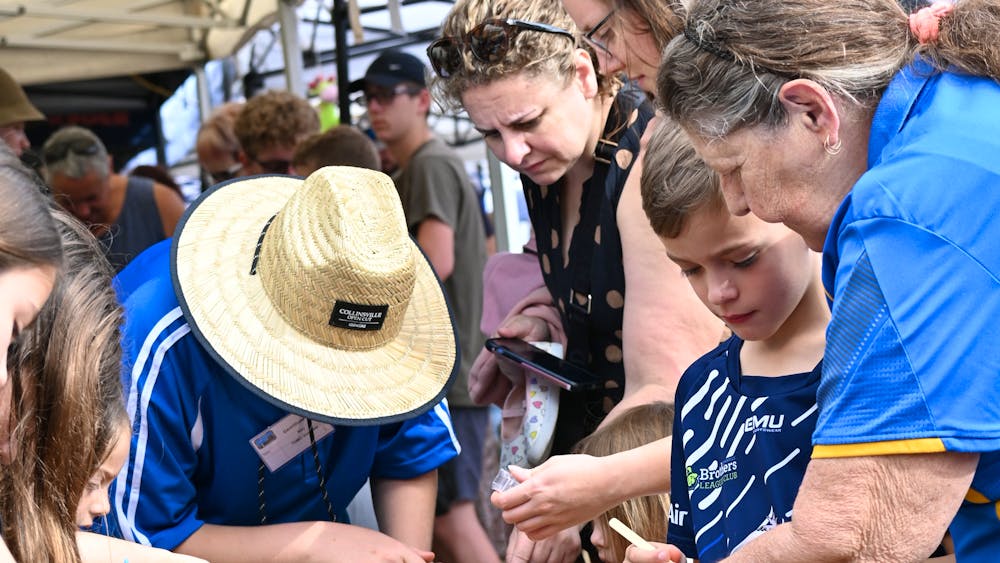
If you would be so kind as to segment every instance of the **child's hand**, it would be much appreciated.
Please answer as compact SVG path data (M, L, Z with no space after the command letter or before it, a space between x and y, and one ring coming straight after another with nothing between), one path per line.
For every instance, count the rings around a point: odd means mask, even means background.
M535 542L516 529L513 529L508 543L505 561L509 563L571 563L577 560L581 554L580 531L578 527L571 527L549 538Z
M649 551L641 549L634 545L630 545L626 551L626 556L623 563L664 563L668 561L675 563L686 563L686 558L679 549L672 545L654 542L649 543L654 546L655 551Z

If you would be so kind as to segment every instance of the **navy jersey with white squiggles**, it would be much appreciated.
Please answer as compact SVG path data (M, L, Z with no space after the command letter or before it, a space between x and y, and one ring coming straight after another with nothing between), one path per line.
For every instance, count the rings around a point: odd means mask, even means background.
M811 441L817 418L816 394L820 376L820 366L807 373L767 377L742 374L739 356L743 341L734 336L694 363L682 376L677 389L671 465L671 507L668 541L681 549L686 555L708 563L722 559L768 529L791 519L793 503L811 454Z

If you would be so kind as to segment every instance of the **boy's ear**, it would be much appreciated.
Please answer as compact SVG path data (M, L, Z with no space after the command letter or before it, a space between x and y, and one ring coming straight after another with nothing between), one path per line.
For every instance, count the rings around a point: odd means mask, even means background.
M419 100L419 109L426 114L430 110L431 100L431 96L429 91L427 88L423 88L418 92Z
M814 81L807 79L795 79L784 84L779 91L779 100L788 115L790 124L797 124L820 137L820 142L835 143L839 140L840 117L838 109L833 97L827 90Z

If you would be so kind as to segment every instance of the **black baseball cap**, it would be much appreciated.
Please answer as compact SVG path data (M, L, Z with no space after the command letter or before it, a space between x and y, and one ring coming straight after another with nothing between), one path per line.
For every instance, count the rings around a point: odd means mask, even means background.
M408 53L396 50L390 50L382 53L373 61L366 71L364 78L352 81L349 87L350 92L362 91L366 85L370 84L385 87L392 87L402 82L410 82L415 83L422 87L426 87L425 75L426 66L420 59Z

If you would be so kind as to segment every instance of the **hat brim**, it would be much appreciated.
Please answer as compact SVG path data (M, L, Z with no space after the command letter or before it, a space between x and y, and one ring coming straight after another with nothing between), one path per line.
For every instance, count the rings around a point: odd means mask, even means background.
M29 102L25 101L6 108L0 112L0 126L6 126L13 123L24 122L24 123L31 122L45 121L46 117Z
M376 86L389 88L405 82L411 82L423 88L427 86L423 80L419 81L413 80L397 75L392 75L377 73L369 73L363 78L350 82L349 89L350 93L361 91L368 85L371 84Z
M178 300L196 338L215 359L251 391L287 411L334 424L353 425L381 424L408 419L432 408L443 399L459 365L456 336L449 305L439 280L414 242L417 272L413 293L397 337L372 351L341 350L319 343L294 329L273 305L262 285L261 276L250 273L253 256L262 228L302 184L303 179L271 175L240 179L214 186L185 212L171 249L171 271Z

